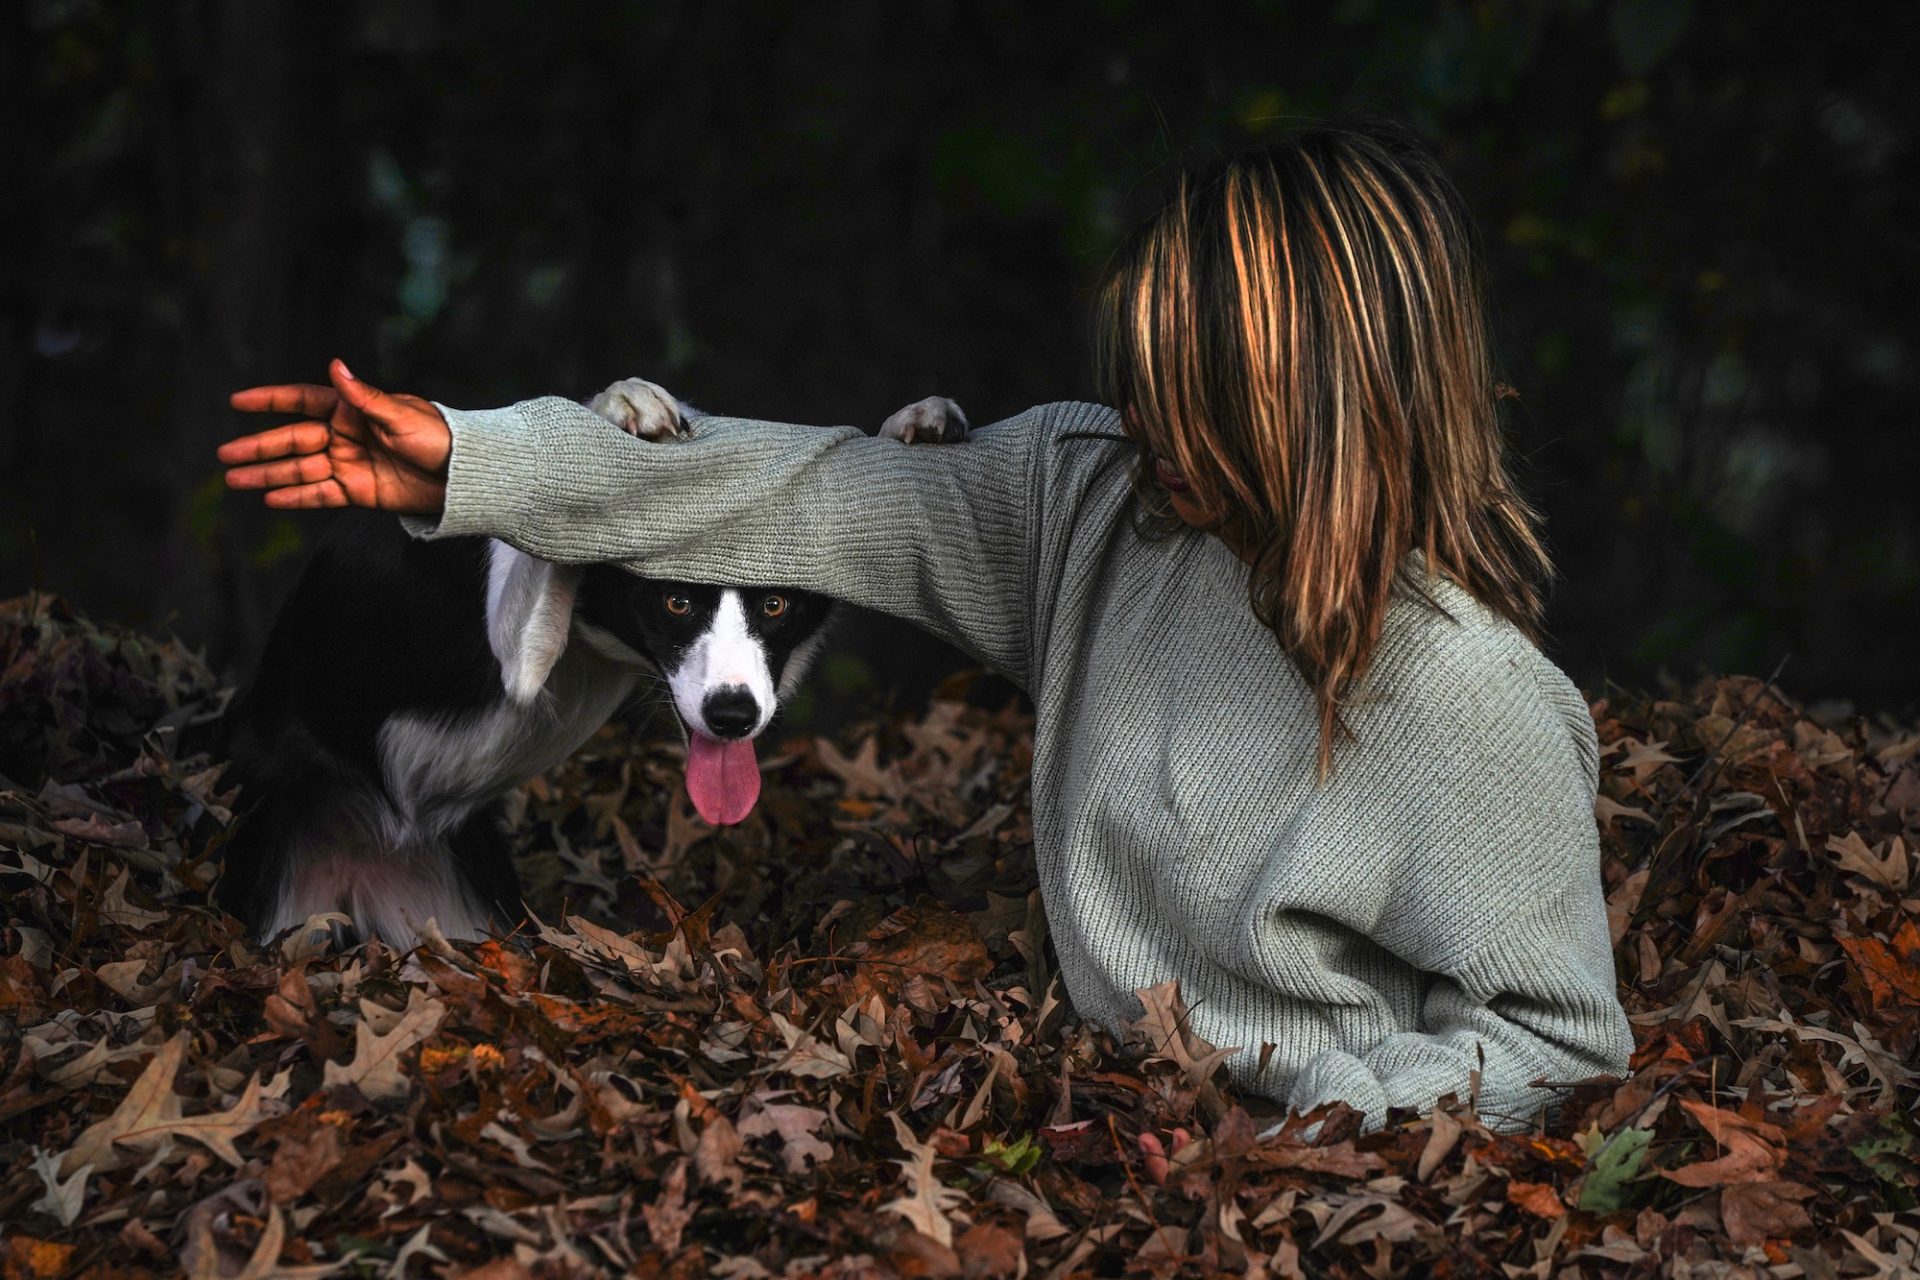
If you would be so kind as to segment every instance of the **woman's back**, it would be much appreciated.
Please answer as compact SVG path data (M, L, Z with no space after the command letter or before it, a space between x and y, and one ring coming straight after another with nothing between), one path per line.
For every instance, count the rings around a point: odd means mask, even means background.
M1594 727L1579 691L1514 626L1409 556L1433 605L1412 591L1397 591L1368 678L1341 709L1354 738L1339 744L1325 784L1315 781L1320 729L1312 689L1246 603L1248 567L1219 540L1191 530L1144 537L1132 499L1129 448L1111 439L1117 415L1097 405L1044 405L982 433L1025 433L1034 452L1031 687L1037 710L1033 792L1036 856L1063 973L1080 1013L1109 1022L1139 1016L1136 989L1178 979L1197 1031L1218 1046L1243 1048L1228 1065L1242 1086L1283 1093L1325 1052L1418 1029L1434 972L1492 991L1538 985L1535 1034L1519 1061L1558 1080L1623 1070L1633 1041L1616 1000L1592 809L1598 767ZM1526 1116L1525 1079L1497 1072L1482 1094L1487 1111ZM1559 942L1542 950L1527 929L1545 921ZM1444 1063L1463 1086L1472 1058ZM1565 918L1596 925L1569 939ZM1388 1102L1412 1103L1411 1079ZM1276 1045L1260 1072L1261 1044Z

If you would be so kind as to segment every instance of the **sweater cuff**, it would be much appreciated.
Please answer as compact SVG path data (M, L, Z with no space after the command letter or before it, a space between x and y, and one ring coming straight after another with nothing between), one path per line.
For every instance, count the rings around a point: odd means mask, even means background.
M526 420L519 405L487 410L459 410L434 402L451 429L452 443L444 508L438 520L419 516L401 516L403 526L415 537L427 539L474 535L493 536L516 545L530 525L544 478L545 454L537 429Z
M1366 1116L1363 1132L1372 1132L1382 1127L1386 1118L1388 1100L1382 1081L1359 1057L1343 1051L1329 1050L1312 1057L1297 1074L1287 1097L1288 1109L1304 1114L1321 1105L1336 1101L1343 1102Z

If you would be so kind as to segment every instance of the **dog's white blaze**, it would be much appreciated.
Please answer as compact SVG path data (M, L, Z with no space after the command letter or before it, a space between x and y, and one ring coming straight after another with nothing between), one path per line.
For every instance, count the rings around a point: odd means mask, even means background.
M668 683L677 708L686 723L707 731L703 708L706 696L719 689L735 686L745 687L753 697L759 712L752 733L759 733L771 719L775 708L774 686L765 646L749 631L741 592L730 588L723 591L710 626L687 650L679 666L668 674Z

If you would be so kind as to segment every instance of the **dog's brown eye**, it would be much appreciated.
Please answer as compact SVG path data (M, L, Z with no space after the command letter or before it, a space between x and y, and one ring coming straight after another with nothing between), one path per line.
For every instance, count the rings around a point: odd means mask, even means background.
M670 593L664 596L664 605L668 612L676 616L685 616L691 612L691 602L686 596Z
M763 599L762 608L763 615L769 618L777 618L783 616L789 608L789 603L785 597L778 595L769 595Z

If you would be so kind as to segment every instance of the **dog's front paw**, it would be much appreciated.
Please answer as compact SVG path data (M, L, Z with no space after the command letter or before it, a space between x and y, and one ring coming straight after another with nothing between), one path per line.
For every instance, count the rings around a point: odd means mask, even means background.
M895 439L903 442L954 443L964 441L970 428L967 417L955 401L944 397L932 396L901 409L887 419L878 432L880 438Z
M638 378L629 378L613 384L597 395L588 407L632 435L653 442L669 440L681 434L685 429L677 400L661 386Z

